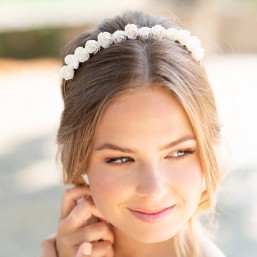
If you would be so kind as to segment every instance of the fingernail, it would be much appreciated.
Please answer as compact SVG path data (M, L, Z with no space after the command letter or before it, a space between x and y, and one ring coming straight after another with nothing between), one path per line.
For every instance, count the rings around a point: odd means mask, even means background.
M82 246L83 254L86 255L92 255L92 244L87 242L85 244L84 242Z

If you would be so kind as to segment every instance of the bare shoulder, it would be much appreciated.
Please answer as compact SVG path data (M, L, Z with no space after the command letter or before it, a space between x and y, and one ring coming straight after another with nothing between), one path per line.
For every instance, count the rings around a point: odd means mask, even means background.
M56 236L55 234L50 236L41 242L41 246L40 257L56 257L58 256L55 243L56 243Z
M210 239L203 235L202 235L200 239L200 247L202 251L202 257L227 257L222 252Z

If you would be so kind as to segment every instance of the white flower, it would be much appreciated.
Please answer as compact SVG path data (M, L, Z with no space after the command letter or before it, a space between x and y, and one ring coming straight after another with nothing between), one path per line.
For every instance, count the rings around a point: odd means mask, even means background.
M178 30L174 28L168 28L166 31L166 37L170 40L176 41L178 38L177 39Z
M126 35L125 31L119 30L115 31L112 35L112 38L114 43L118 43L126 41Z
M85 48L81 47L77 47L75 50L74 55L79 61L79 62L83 62L87 61L90 57L89 53L88 52Z
M189 51L193 51L191 50L197 47L200 47L201 45L201 41L195 36L190 36L189 40L187 41L186 46Z
M72 79L74 76L74 69L71 67L67 65L63 66L60 70L60 74L63 79L68 80Z
M187 44L187 43L190 39L190 35L191 33L187 30L179 30L177 34L177 39L183 46Z
M151 30L151 34L152 34L154 38L159 39L163 39L165 37L166 33L166 29L160 25L156 25L152 27Z
M127 24L125 27L125 32L128 38L131 39L136 39L138 35L139 31L139 30L136 25L132 24Z
M98 41L94 40L88 40L85 45L85 47L77 47L74 52L74 54L70 54L66 56L64 60L65 64L60 70L61 77L66 80L70 80L74 77L75 71L79 66L79 63L87 61L90 57L90 54L95 54L101 49L101 45L104 48L108 48L113 42L118 43L126 41L127 37L130 39L136 39L138 36L145 39L149 38L151 35L154 38L161 39L166 38L170 40L178 42L182 45L186 47L189 52L196 61L200 61L204 56L204 50L201 46L201 41L195 36L191 36L189 31L185 30L178 30L174 28L170 28L166 29L160 25L156 25L151 28L147 27L143 27L139 28L134 24L129 24L125 26L125 31L119 30L115 31L112 35L108 32L103 32L99 33L98 37Z
M141 27L139 30L139 36L142 38L147 39L149 37L151 30L151 28L147 27Z
M196 47L198 48L193 49L191 55L192 53L192 55L195 59L195 60L199 61L199 60L203 59L204 55L204 49L200 47Z
M104 48L108 48L113 42L112 35L108 32L101 32L100 34L99 32L98 38L98 42L100 45L101 46Z
M85 45L85 49L89 52L87 53L92 53L96 54L100 49L100 47L99 43L95 40L88 40Z
M74 69L77 69L79 66L79 60L72 54L68 55L67 55L64 60L64 61L66 64Z

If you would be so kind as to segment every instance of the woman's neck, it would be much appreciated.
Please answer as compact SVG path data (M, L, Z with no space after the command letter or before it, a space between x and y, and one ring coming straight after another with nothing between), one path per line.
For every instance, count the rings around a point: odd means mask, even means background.
M115 228L113 228L114 237L115 237L114 247L115 257L157 257L155 256L162 257L174 257L175 255L174 251L173 240L171 239L163 242L151 243L144 243L136 241L129 237L119 230Z

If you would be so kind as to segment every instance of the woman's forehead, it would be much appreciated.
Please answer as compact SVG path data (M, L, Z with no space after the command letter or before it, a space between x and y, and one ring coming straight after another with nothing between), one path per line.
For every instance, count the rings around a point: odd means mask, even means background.
M182 137L186 135L194 135L192 128L186 113L183 108L172 94L167 93L167 91L156 88L142 88L144 89L135 90L134 92L116 99L110 104L108 105L100 119L96 129L95 138L96 142L102 138L110 138L120 140L122 138L126 138L130 140L138 139L143 137L148 140L152 140L157 137L161 140L161 138L174 136L174 141L178 137Z

